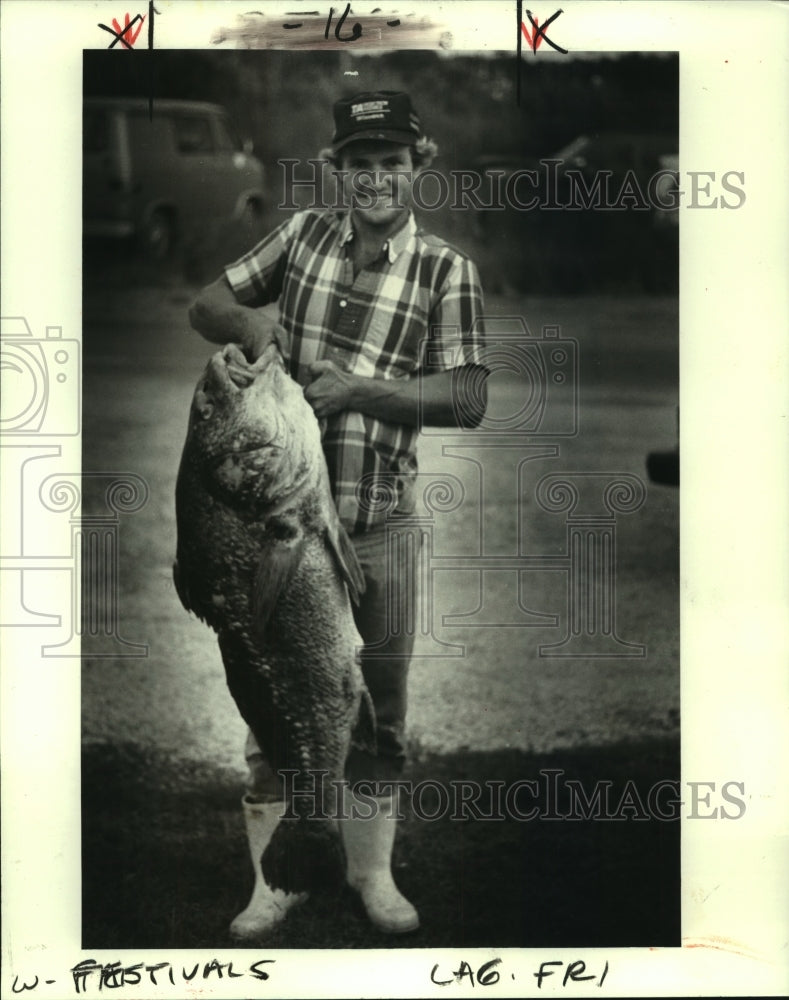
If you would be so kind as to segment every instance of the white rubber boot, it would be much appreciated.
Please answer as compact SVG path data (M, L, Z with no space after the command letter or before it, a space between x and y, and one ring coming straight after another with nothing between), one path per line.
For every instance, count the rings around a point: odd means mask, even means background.
M350 817L340 822L347 863L347 883L360 894L370 921L380 930L387 933L406 933L419 928L419 918L416 910L395 886L391 870L391 859L397 824L394 814L394 797L376 798L377 812L370 818L363 818L369 810L369 800L357 800L351 792L346 792L345 815ZM354 818L353 808L358 802L360 815Z
M230 924L230 936L239 941L250 941L261 938L274 929L285 917L291 908L307 899L308 893L289 894L279 889L272 889L265 881L261 872L260 859L278 823L283 810L283 801L261 803L250 801L246 796L242 800L248 841L255 879L252 897L247 907Z

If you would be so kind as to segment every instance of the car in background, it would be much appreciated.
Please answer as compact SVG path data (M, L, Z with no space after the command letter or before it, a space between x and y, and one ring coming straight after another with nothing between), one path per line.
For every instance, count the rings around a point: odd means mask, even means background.
M471 229L478 242L484 281L487 287L546 293L642 291L673 294L678 288L679 269L678 210L678 136L664 133L601 132L578 136L554 153L537 158L533 152L521 155L511 150L479 156L469 165L481 175L480 190L489 197L492 191L504 192L499 206L475 210Z
M177 245L188 246L215 228L231 221L251 226L260 218L263 207L264 169L247 144L239 141L222 106L203 102L156 98L151 117L148 100L128 98L87 98L83 107L83 237L88 240L94 237L135 241L140 250L151 260L166 260Z
M658 167L661 156L677 152L678 142L676 135L661 133L603 132L579 136L550 157L562 161L565 168L577 168L590 171L606 169L620 175L633 169L639 177L645 179Z
M596 179L602 178L605 182L598 208L613 207L624 183L631 182L644 201L655 200L648 206L666 211L679 206L676 194L679 160L677 151L678 137L669 134L602 132L579 136L554 153L537 158L534 153L522 155L511 152L478 156L471 166L485 178L499 173L502 186L513 174L534 171L535 179L518 187L519 197L527 200L535 195L547 197L548 162L552 163L551 172L556 184L550 200L565 206L572 202L573 188L570 183L571 174L575 183L582 179L585 187L591 191ZM490 184L482 184L482 191L490 191Z

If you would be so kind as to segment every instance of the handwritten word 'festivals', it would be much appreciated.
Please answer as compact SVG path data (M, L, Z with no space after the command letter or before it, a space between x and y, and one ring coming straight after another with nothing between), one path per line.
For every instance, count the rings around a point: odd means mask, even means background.
M178 966L166 960L154 963L138 962L125 966L119 961L100 963L91 958L80 961L70 970L75 996L84 995L91 987L100 990L150 984L157 987L161 985L221 980L225 978L234 979L245 977L264 982L268 980L271 968L275 964L275 959L260 959L238 969L234 969L234 962L220 962L217 958ZM40 982L38 976L24 978L16 975L12 985L12 993L18 994L36 990ZM40 985L54 985L58 981L47 978Z

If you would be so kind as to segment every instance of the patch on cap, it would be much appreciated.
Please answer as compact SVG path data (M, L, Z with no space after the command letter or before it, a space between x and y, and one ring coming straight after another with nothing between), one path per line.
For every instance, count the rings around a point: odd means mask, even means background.
M334 106L335 131L332 142L335 152L354 140L377 139L413 145L421 135L420 119L413 109L409 95L403 92L381 91L360 94L336 102Z

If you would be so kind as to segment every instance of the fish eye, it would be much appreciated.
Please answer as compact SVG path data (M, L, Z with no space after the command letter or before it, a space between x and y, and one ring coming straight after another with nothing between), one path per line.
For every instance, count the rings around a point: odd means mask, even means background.
M214 408L212 404L208 403L205 403L198 407L198 412L202 420L206 420L210 418L214 412Z

